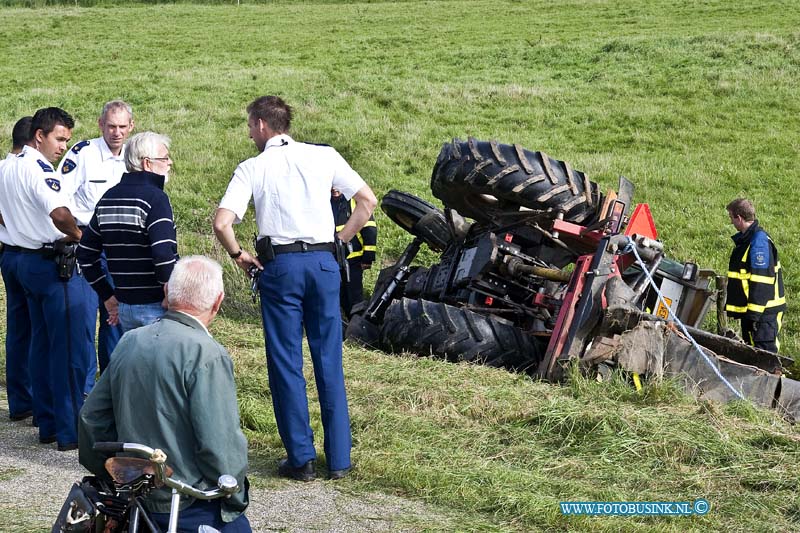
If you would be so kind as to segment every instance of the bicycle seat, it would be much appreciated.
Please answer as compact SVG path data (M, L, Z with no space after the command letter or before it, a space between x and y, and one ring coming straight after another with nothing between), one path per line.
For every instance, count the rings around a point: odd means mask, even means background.
M106 460L105 465L105 469L111 476L115 483L122 485L126 485L146 475L153 476L155 487L161 487L164 482L157 477L158 467L151 461L143 458L125 457L113 457ZM170 466L165 466L166 474L169 478L173 474L173 470Z

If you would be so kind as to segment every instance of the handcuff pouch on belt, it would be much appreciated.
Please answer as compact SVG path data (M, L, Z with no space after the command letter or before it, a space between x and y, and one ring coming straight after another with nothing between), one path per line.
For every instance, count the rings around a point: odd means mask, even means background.
M44 257L52 258L56 262L58 274L60 280L65 281L69 281L75 272L77 265L77 259L76 255L77 243L73 242L57 241L56 242L44 244L42 248L51 252L45 254Z
M270 261L274 260L275 256L274 250L273 250L270 237L266 236L256 240L255 248L259 262L263 265Z

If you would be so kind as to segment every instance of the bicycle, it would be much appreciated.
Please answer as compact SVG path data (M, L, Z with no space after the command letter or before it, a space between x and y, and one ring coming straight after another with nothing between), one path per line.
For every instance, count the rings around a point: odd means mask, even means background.
M201 490L172 477L173 471L166 463L167 457L163 451L140 444L119 442L97 442L92 449L96 451L110 453L131 453L140 457L112 457L106 460L104 467L114 482L110 483L95 476L89 476L74 484L52 529L52 533L72 532L101 533L162 533L144 509L143 501L152 489L166 486L172 490L168 528L165 533L176 533L179 515L180 494L203 500L211 500L230 496L241 490L235 477L224 473L219 478L215 489ZM210 533L218 531L210 526L201 526L200 533Z

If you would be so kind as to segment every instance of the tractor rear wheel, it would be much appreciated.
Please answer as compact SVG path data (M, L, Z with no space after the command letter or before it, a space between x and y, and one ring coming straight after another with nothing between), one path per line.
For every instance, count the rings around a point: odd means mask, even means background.
M387 351L398 352L407 351L423 356L433 356L456 362L472 362L519 371L534 372L542 358L542 351L537 342L507 320L491 315L482 315L443 303L404 298L391 304L384 317L380 335L380 343Z
M595 221L602 200L597 183L590 181L584 173L571 168L568 163L553 159L543 152L531 152L518 145L499 144L495 141L485 142L471 138L466 142L455 139L450 143L444 144L433 170L431 181L431 190L446 206L478 221L488 222L518 211L520 206L534 210L564 212L564 220L587 225Z

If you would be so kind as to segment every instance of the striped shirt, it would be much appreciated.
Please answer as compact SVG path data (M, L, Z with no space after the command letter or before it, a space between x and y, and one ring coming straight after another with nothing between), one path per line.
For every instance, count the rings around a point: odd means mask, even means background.
M175 226L170 202L163 190L164 177L150 172L143 171L124 174L119 184L109 189L97 204L94 214L82 237L77 253L77 258L87 280L103 302L113 295L121 302L131 305L161 302L164 297L163 286L167 281L178 258ZM110 284L101 267L100 256L104 251L114 286Z

